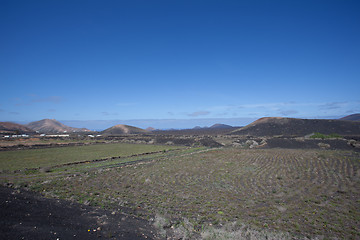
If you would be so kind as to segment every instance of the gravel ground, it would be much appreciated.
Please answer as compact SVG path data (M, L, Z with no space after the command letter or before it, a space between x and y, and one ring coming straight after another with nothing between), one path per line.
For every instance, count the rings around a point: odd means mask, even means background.
M160 239L152 225L148 221L138 218L116 211L110 211L62 200L44 198L40 194L24 190L15 189L4 187L0 187L0 239L99 239Z

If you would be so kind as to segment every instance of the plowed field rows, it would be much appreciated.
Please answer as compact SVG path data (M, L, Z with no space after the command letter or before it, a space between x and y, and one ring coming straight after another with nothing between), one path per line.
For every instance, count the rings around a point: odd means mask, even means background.
M262 150L217 149L199 153L188 154L181 156L171 156L160 161L97 171L41 184L38 188L61 196L96 205L115 207L119 205L132 207L143 212L163 215L173 220L189 219L198 228L208 224L219 224L229 222L235 222L272 230L283 231L310 237L318 236L360 239L360 158L358 153L352 152L270 149Z

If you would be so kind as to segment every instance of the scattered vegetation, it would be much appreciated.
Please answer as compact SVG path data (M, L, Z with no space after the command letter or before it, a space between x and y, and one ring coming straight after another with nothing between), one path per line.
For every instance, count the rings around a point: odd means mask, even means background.
M320 150L266 149L247 149L223 148L219 149L197 148L183 148L172 152L170 146L134 145L139 147L130 149L131 145L126 145L127 151L122 152L123 143L105 149L106 145L99 145L101 150L97 149L88 156L93 156L102 152L101 157L120 155L128 156L149 151L160 151L153 154L129 157L101 162L91 162L70 166L57 167L51 171L38 171L0 174L0 179L3 184L10 183L33 189L51 197L58 197L109 209L127 208L131 210L132 214L143 218L152 219L164 237L174 236L179 239L278 239L317 238L321 239L334 238L355 239L360 238L359 218L360 214L360 155L355 152ZM6 157L2 157L7 169L19 169L28 166L48 166L44 162L33 159L29 161L24 150L10 153L19 155L11 165ZM49 149L48 156L56 156L58 149ZM79 160L80 152L76 155L71 161ZM54 162L64 162L54 157Z
M327 135L316 132L315 134L314 132L314 134L310 136L310 138L317 139L323 139L338 138L344 138L338 134L334 133Z

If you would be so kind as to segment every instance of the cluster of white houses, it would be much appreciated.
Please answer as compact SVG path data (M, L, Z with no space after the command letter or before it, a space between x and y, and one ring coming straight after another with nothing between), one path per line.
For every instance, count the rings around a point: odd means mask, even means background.
M2 137L7 138L11 138L9 137L16 138L26 138L30 136L26 134L22 134L20 135L6 135Z

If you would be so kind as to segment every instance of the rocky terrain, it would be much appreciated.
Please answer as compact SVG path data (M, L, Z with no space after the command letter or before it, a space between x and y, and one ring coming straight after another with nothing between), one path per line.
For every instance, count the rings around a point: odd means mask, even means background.
M6 170L0 171L0 179L5 187L0 187L0 216L2 223L0 235L7 239L35 238L40 239L160 239L197 239L201 236L208 236L227 224L236 222L238 218L257 229L272 229L290 232L283 238L278 236L271 238L273 232L261 232L263 239L303 239L307 237L354 239L359 236L355 218L359 211L358 193L360 138L360 121L343 120L276 118L262 118L242 128L218 124L206 128L160 131L149 131L126 125L117 125L105 130L97 135L75 134L65 138L46 138L4 139L0 141L0 149L4 159L11 159ZM35 167L27 166L20 171L20 166L23 162L7 156L12 154L25 154L27 161L33 161ZM30 151L50 151L51 162L47 156L42 164L38 155L30 156ZM249 227L240 231L239 226L230 233L223 229L225 235L236 233L243 238L249 237ZM76 156L71 162L67 155L64 163L54 163L58 156L64 156L69 150ZM150 149L139 153L135 151L122 155L116 152L126 145L125 150L135 148ZM90 158L80 157L76 151L86 147L85 153L90 153ZM54 199L46 199L38 193L46 194ZM255 237L260 234L256 230L252 230ZM176 150L153 149L163 147ZM95 157L100 151L104 156ZM44 165L49 162L53 163L51 167ZM217 225L216 230L211 227Z
M111 211L63 200L45 198L39 194L30 191L22 190L18 190L0 186L0 218L1 226L0 231L1 239L81 239L85 240L90 239L122 239L126 240L139 239L158 239L156 236L156 229L145 220L125 213L129 210L124 208Z
M116 125L96 134L90 135L87 133L81 135L77 134L73 134L66 138L58 138L58 141L45 143L41 142L39 138L21 139L17 140L13 139L3 139L0 143L0 150L9 150L65 146L89 144L88 140L91 140L91 144L118 142L140 144L160 144L190 146L223 147L254 148L293 148L297 149L306 148L354 150L360 150L360 121L352 121L358 114L354 114L341 119L304 119L273 117L268 117L259 119L244 127L234 127L223 124L215 124L210 127L196 127L192 129L172 130L156 130L152 128L146 130L132 126L120 124ZM65 131L68 133L73 133L67 131L86 131L86 129L79 129L66 126L55 120L46 119L28 124L35 129L52 133L60 131ZM6 123L6 126L14 131L18 129L26 131L31 131L27 127L18 124ZM318 133L320 138L313 134ZM40 139L46 139L45 136Z

